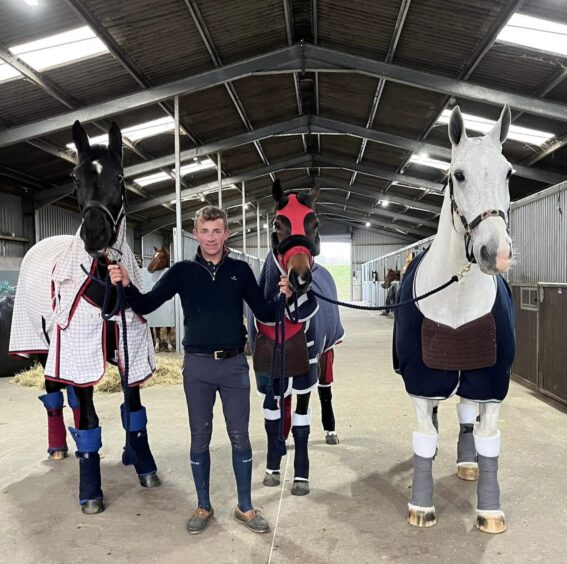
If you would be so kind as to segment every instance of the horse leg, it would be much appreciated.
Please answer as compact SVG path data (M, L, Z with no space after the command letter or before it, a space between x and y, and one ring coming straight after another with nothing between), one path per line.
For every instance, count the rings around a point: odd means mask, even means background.
M477 461L477 455L473 433L475 421L477 416L477 407L476 402L461 398L457 406L457 410L460 428L457 446L457 475L459 479L470 481L478 480L479 476L479 469Z
M296 411L292 414L292 432L294 440L295 449L294 468L294 479L291 491L292 495L301 496L309 494L309 470L308 441L310 430L311 417L312 411L309 405L310 397L310 392L297 395Z
M160 352L160 335L161 331L159 327L152 327L151 329L153 336L154 341L155 353Z
M334 358L334 349L330 349L322 354L319 361L319 375L318 392L321 406L322 422L325 433L325 439L327 444L334 445L339 444L338 436L335 430L335 420L332 403L333 364Z
M129 412L130 417L129 426L129 439L130 445L135 454L133 463L139 478L140 484L144 487L156 487L162 484L157 474L157 467L148 443L147 426L147 420L146 408L142 406L141 402L139 386L132 386L129 390ZM123 426L126 430L127 425L125 404L121 404L121 417ZM123 457L124 464L131 463Z
M438 436L432 420L434 400L412 397L417 417L417 430L413 434L414 467L411 498L408 507L409 511L407 520L409 524L419 527L430 527L436 524L435 509L433 503L433 487L432 464L436 453Z
M45 381L46 393L37 397L43 404L47 412L48 434L48 448L49 458L53 460L60 460L68 457L68 448L66 440L66 432L63 414L64 400L62 390L65 385L47 380ZM45 362L42 362L43 367Z
M438 412L439 400L434 400L434 403L432 413L432 422L437 432L437 434L439 433L439 429Z
M80 477L79 488L79 497L83 513L88 514L95 514L104 511L103 494L101 487L101 476L99 451L102 445L101 436L101 429L94 405L93 398L93 386L86 387L75 387L74 390L79 403L80 415L78 428L69 427L71 434L77 445L76 455L79 460Z
M174 348L172 343L172 339L171 335L172 333L172 329L171 327L167 327L166 329L167 339L167 348L168 352L172 352Z
M263 482L263 485L269 487L277 487L280 483L280 468L282 455L279 448L278 441L280 434L280 427L281 419L280 408L276 400L266 395L263 406L264 421L267 440L267 453L266 470ZM287 403L287 397L279 400Z
M478 455L479 477L477 488L477 514L476 527L484 532L494 534L503 533L507 528L504 512L501 510L500 499L500 491L498 481L498 462L501 444L501 437L498 425L501 403L497 402L479 404L480 412L480 421L474 434L474 442Z

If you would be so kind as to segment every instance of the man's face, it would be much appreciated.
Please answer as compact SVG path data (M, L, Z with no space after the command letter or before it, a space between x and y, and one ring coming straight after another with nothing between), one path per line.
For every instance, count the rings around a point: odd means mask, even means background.
M199 221L196 227L193 231L194 236L196 237L201 247L201 251L206 255L211 256L215 256L222 252L225 243L229 236L229 231L224 227L224 223L222 219Z

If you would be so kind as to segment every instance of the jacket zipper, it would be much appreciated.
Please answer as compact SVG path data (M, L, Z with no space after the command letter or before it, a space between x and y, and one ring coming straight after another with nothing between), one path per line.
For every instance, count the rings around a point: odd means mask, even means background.
M224 263L224 260L219 263L218 267L215 273L212 273L209 269L199 262L197 261L193 261L208 272L214 282L216 280L216 276L221 267Z

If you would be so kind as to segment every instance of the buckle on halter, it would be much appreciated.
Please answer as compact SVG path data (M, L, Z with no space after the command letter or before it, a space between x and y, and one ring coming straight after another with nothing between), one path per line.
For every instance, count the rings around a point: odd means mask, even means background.
M223 350L216 350L218 351L214 351L213 356L214 360L221 360L225 357L221 356L225 353L224 352Z
M472 266L472 262L471 260L457 275L459 282L469 270L470 272L471 264Z

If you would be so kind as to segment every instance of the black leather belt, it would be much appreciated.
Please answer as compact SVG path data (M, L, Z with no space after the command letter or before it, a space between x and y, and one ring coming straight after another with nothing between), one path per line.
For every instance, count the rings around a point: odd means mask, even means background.
M213 358L217 360L227 359L238 355L243 353L243 349L230 349L228 350L219 350L212 352L203 353L195 352L190 352L190 354L200 357L209 358Z

